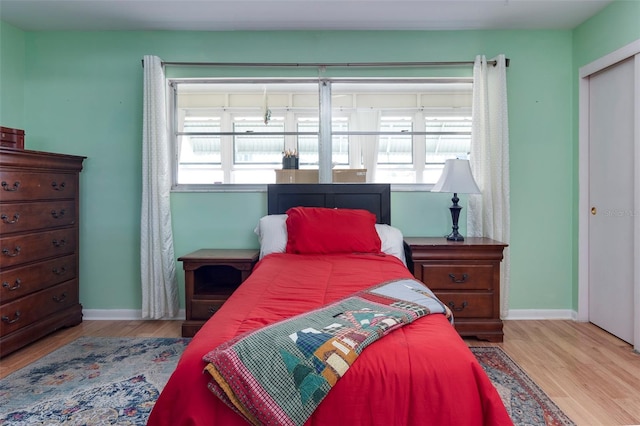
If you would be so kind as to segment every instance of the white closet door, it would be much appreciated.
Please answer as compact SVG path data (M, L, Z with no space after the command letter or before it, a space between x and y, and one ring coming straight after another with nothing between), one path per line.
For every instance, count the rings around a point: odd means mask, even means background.
M592 75L589 80L589 199L591 210L589 225L589 321L632 344L634 332L634 139L634 62L633 57Z

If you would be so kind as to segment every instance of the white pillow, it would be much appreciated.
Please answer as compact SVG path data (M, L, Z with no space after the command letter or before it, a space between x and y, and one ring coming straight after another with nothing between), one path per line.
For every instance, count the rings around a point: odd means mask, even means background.
M387 254L392 255L398 258L406 265L406 261L403 240L403 235L399 229L385 224L376 224L375 226L381 241L381 251Z
M260 259L269 254L274 253L282 253L286 252L287 239L286 214L279 214L275 215L268 215L261 218L254 230L260 243ZM400 230L389 225L383 224L376 224L375 227L381 241L381 251L387 254L392 255L398 258L406 265L406 261L403 242L403 236Z
M286 220L288 215L284 214L280 214L278 215L268 215L261 218L258 223L254 231L258 236L258 239L260 243L260 259L265 256L271 253L282 253L286 252L287 238Z

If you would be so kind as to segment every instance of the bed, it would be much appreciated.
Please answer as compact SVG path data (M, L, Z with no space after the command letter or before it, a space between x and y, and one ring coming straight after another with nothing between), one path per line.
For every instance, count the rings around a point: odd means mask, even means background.
M359 425L512 425L498 393L465 343L456 332L447 313L428 312L376 336L322 396L306 417L260 417L253 412L247 414L220 395L220 382L214 373L225 368L214 364L222 355L260 334L288 326L318 313L328 315L329 309L388 285L409 282L414 278L409 268L401 233L391 226L390 189L388 185L370 184L277 184L268 186L268 215L260 219L256 229L261 245L260 259L249 277L205 324L189 344L150 414L148 425L221 425L228 426L252 424ZM248 353L267 366L276 366L279 357L256 352L249 346ZM324 222L337 220L329 229L318 229ZM333 231L350 238L332 238ZM232 374L227 377L232 383L236 377ZM378 250L368 248L378 243ZM310 393L304 400L313 399Z

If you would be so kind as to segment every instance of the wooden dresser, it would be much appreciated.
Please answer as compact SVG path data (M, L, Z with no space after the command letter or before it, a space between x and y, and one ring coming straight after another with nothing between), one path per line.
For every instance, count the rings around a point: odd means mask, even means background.
M453 312L456 330L462 337L474 337L494 342L501 342L503 338L503 324L500 318L500 265L506 244L486 238L477 238L469 237L461 242L448 241L443 237L408 237L404 239L411 248L415 277L426 284L442 302L449 306Z
M77 325L82 321L82 307L79 302L79 248L79 177L84 157L32 151L0 148L0 358L62 327Z

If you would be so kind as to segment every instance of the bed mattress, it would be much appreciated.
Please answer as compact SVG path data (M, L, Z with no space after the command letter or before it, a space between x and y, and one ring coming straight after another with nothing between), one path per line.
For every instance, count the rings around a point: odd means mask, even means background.
M496 390L467 346L444 315L434 314L420 318L414 322L396 330L370 345L337 383L305 424L310 425L508 425L512 423ZM247 425L246 421L214 395L207 386L211 376L204 371L206 363L202 358L214 348L238 336L284 319L313 310L362 290L389 280L413 277L401 261L392 256L381 254L353 254L307 255L276 253L264 257L256 266L252 274L234 293L217 313L203 326L186 349L169 381L162 392L149 418L149 425Z

